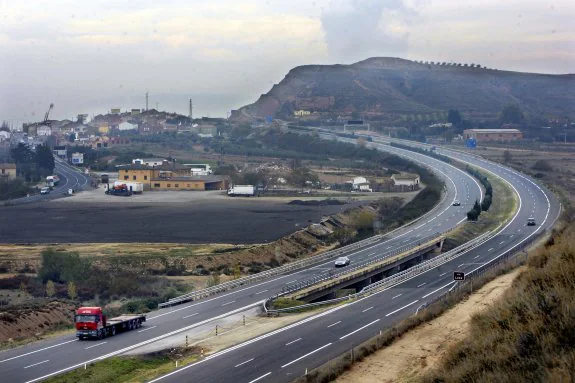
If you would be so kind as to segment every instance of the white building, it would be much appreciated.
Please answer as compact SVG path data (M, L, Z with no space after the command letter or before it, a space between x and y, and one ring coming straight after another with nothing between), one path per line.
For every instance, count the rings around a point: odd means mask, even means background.
M409 187L415 186L420 184L420 178L418 175L414 174L395 174L390 178L394 181L394 186L411 186Z
M183 164L183 166L190 167L190 171L192 176L204 176L211 175L213 172L209 164Z
M134 159L132 160L132 164L138 165L151 166L160 166L166 161L165 159L157 158L152 158L148 159Z
M48 126L44 125L37 127L37 135L40 136L50 136L52 132L51 128Z
M373 190L370 188L370 184L368 180L364 177L355 177L352 182L352 190L365 191L370 192Z
M135 130L138 128L138 125L127 122L123 122L118 125L118 128L120 131Z
M9 141L11 136L11 133L8 131L0 130L0 142L7 141Z

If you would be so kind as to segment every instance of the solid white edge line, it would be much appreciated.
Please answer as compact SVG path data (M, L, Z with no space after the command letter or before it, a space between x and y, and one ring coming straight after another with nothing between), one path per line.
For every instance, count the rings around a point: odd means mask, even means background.
M269 372L265 374L247 383L254 383L270 375L273 372Z
M423 296L422 299L423 299L433 294L442 289L443 289L448 286L456 282L454 281L452 281L447 284Z
M72 370L87 364L102 360L137 348L157 341L202 325L218 319L221 319L233 314L244 311L250 308L261 304L265 301L259 301L254 303L225 313L191 325L166 333L161 335L124 348L74 365L50 373L27 381L26 383L31 383L46 379L51 376L57 375L66 371ZM176 371L177 372L181 371L195 364L191 364ZM210 359L210 357L205 357L200 363ZM217 353L213 355L220 355Z
M331 345L333 343L328 343L300 357L286 364L281 366L281 368L284 368L301 360Z
M416 300L404 306L389 313L385 315L387 317L396 313L414 304L420 300Z
M245 361L234 366L234 368L236 368L250 362L254 360L256 358L252 358L250 359Z
M371 325L381 320L379 319L377 319L373 321L351 332L339 338L341 340L362 330Z
M201 363L205 361L218 356L234 350L245 346L259 340L276 334L276 333L285 331L293 327L298 326L316 318L327 315L333 312L361 301L361 300L370 298L389 289L386 289L370 296L351 303L347 305L337 307L333 309L301 321L294 324L272 332L259 337L252 340L230 348L222 351L204 359L204 360L187 366L179 370L163 376L156 379L149 383L155 382L165 377L170 376L178 372ZM511 224L519 213L521 206L521 198L519 194L515 188L511 185L517 194L520 200L520 205L515 215L505 227L501 231ZM548 202L548 209L546 217L544 221L545 222L549 213L550 207L549 199L545 193L540 189L542 193L546 198ZM28 382L32 382L60 373L56 372L48 375L44 377L34 379ZM490 171L488 171L503 180L509 184L506 180ZM71 369L77 366L73 366L59 372ZM184 331L187 329L180 329L175 332L179 332ZM456 169L465 175L468 176L467 174L460 170L456 168ZM541 228L539 227L532 235L536 233ZM109 356L104 356L96 359L102 359ZM273 280L276 280L280 279L286 276L284 276L277 278ZM531 180L527 180L532 183L539 188L538 185L534 184ZM272 281L267 281L257 285L271 282ZM254 287L256 285L243 289L244 290ZM465 163L466 161L458 159L457 160ZM416 275L419 276L426 273L425 272ZM141 345L137 345L136 347L130 347L130 349L135 348ZM389 240L377 245L391 241ZM472 178L472 179L477 185L477 182ZM482 196L482 191L480 188L480 192ZM85 363L77 365L80 366ZM406 235L405 233L400 236ZM401 282L405 284L405 281ZM217 297L213 299L220 298ZM197 304L204 303L201 302ZM240 290L236 290L236 292ZM155 341L155 339L151 341ZM397 284L400 285L401 283Z

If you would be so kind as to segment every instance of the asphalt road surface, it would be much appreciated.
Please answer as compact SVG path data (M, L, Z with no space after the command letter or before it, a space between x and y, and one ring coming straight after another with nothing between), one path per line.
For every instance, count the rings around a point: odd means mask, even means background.
M539 231L549 228L558 213L559 205L553 196L524 176L513 171L466 154L444 151L443 153L457 157L491 170L509 181L521 197L520 209L512 221L497 235L489 241L450 262L382 292L332 310L230 348L161 378L160 381L252 382L257 381L277 382L290 381L369 338L394 322L412 314L419 306L452 286L452 271L470 271L511 248L517 247ZM142 329L96 342L80 342L69 336L44 341L0 353L0 374L6 381L17 382L36 381L80 366L95 359L121 353L170 334L203 324L211 319L258 304L268 296L278 292L284 284L307 278L332 266L331 262L290 274L277 277L195 302L153 312L148 315L149 320ZM465 173L447 164L421 155L384 145L378 148L404 155L433 167L446 180L447 196L431 215L420 221L397 231L377 244L349 253L352 263L391 251L395 248L416 242L420 239L455 226L462 221L473 202L481 196L479 184ZM539 223L534 227L526 227L525 222L532 215ZM463 203L459 208L450 205L455 198Z
M297 272L281 276L207 299L154 312L148 315L149 320L141 330L123 334L100 342L80 342L69 336L40 342L21 348L0 353L0 373L14 381L27 381L66 369L71 366L78 365L103 355L107 355L182 329L189 326L197 326L213 318L252 306L257 305L267 297L280 291L283 286L298 280L303 280L334 266L331 262ZM466 213L475 200L481 198L481 190L477 182L466 173L435 159L432 164L440 176L447 179L446 185L447 189L446 197L430 216L428 221L418 223L399 230L379 243L349 254L352 264L375 256L393 252L394 248L417 243L420 239L449 229L463 220ZM462 206L456 207L450 206L455 199L462 201Z
M81 190L89 186L90 178L60 159L55 159L55 166L54 173L58 175L60 179L59 184L53 188L53 190L48 194L38 194L16 199L9 201L13 205L19 205L42 201L46 201L64 197L68 190L68 189Z

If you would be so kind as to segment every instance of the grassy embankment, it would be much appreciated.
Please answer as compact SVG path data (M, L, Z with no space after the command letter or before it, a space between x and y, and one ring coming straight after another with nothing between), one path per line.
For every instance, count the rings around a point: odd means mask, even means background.
M334 379L345 371L354 363L384 347L388 346L404 334L413 329L439 316L451 307L469 295L470 291L463 290L451 295L447 300L440 301L421 311L419 315L410 317L394 325L377 336L354 348L353 353L347 353L338 357L313 371L305 377L300 378L297 382L326 382ZM482 212L477 222L472 223L468 222L453 231L450 235L454 244L458 241L466 241L498 226L500 222L506 222L514 215L517 208L516 197L511 188L496 177L487 175L493 189L493 199L490 209L486 212ZM506 272L517 265L517 263L503 265L473 281L473 285L475 289L480 287L497 276Z
M472 318L469 336L454 347L449 350L440 367L425 377L422 382L453 382L466 381L521 382L532 381L567 382L575 379L575 278L575 231L572 218L564 231L553 236L544 247L530 255L526 271L519 276L504 298L488 311Z
M168 353L163 353L154 356L118 357L111 358L95 363L88 364L85 369L81 368L70 372L47 379L46 382L55 383L71 383L80 382L103 383L132 382L143 382L148 381L158 376L166 374L176 369L176 361L178 361L178 367L186 365L194 362L200 357L198 349L192 348L187 350L178 348L176 352Z
M481 174L485 175L493 188L493 198L491 206L488 211L482 211L478 220L474 222L466 221L464 223L448 233L444 246L444 250L449 250L477 237L485 232L496 229L500 224L504 224L510 220L518 209L518 197L511 187L505 182L499 178L489 173L481 172Z
M560 194L564 209L563 219L546 244L530 255L525 272L520 275L506 295L487 312L474 316L471 322L468 336L450 349L437 368L423 377L422 382L449 382L472 381L509 382L575 382L575 282L575 214L572 204L575 187L571 178L564 175L573 174L571 170L564 168L564 153L547 153L513 152L513 159L521 156L522 161L513 161L515 166L523 171L533 173L538 161L546 161L553 166L541 176L554 190L568 190ZM502 150L492 156L501 156Z

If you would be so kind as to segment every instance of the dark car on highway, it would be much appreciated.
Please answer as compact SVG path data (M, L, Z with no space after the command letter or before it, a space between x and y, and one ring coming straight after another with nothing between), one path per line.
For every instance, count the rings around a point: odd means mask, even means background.
M335 267L344 267L350 264L350 260L348 257L344 256L342 257L338 257L335 262Z

